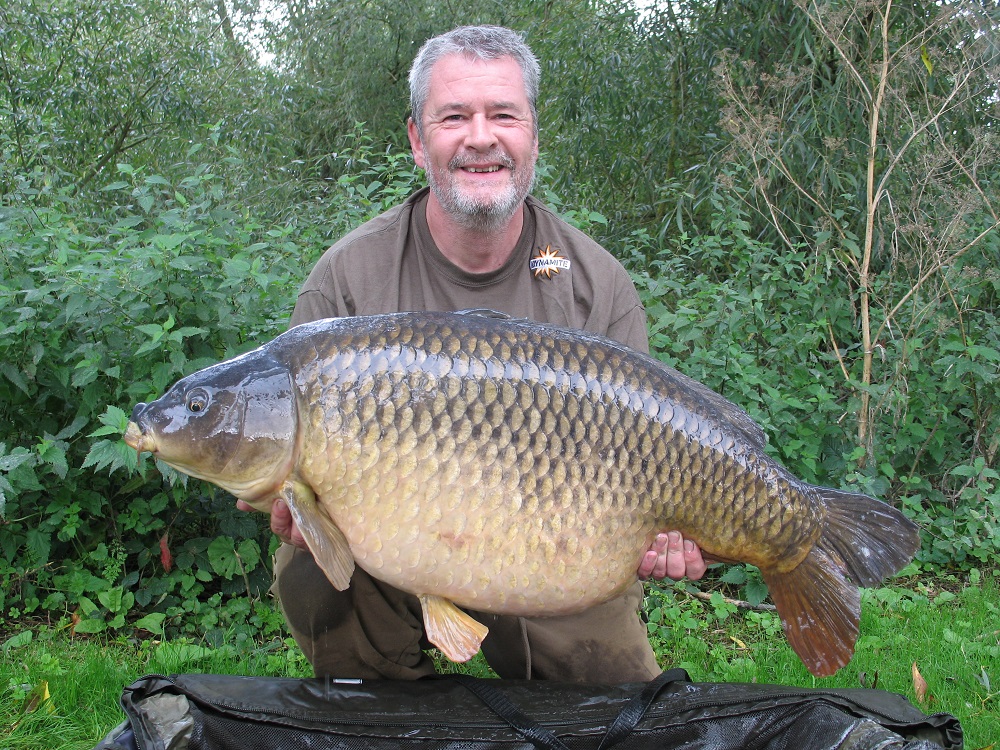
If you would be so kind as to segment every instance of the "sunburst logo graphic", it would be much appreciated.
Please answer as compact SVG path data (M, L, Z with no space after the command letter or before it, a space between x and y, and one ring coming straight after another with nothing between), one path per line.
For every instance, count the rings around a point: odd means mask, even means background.
M534 277L538 278L544 275L545 278L549 278L563 270L569 269L572 261L560 255L560 250L548 244L544 249L539 248L536 255L529 260L529 268L533 273Z

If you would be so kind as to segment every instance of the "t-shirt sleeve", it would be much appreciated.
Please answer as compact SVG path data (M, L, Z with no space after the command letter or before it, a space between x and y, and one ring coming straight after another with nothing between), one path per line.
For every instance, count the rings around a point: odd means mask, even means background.
M607 336L628 346L633 349L645 353L649 353L649 344L646 314L636 293L635 303L626 309L623 315L612 322L607 332Z
M333 265L334 248L330 248L313 268L300 290L290 320L289 327L329 317L341 317L350 315L350 302L345 296L334 278Z

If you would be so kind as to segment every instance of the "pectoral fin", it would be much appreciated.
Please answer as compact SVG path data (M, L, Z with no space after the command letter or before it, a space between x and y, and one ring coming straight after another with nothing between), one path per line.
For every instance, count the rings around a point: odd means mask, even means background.
M311 488L301 483L289 483L282 493L296 523L317 563L335 588L342 590L348 589L355 567L355 562L347 540L343 533L319 504Z
M423 613L425 633L429 641L439 648L446 657L456 662L466 662L478 653L481 644L488 632L488 628L471 617L448 600L432 595L419 595Z

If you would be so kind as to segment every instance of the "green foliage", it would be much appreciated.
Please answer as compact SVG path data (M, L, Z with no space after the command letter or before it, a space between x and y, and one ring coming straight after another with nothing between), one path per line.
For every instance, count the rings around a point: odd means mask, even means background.
M671 248L663 248L651 263L645 262L655 242L648 236L635 235L629 251L638 269L632 272L649 315L651 348L660 358L722 394L748 411L770 438L771 451L801 478L816 483L835 482L844 470L843 453L851 448L850 436L839 422L843 412L836 360L826 343L831 311L827 309L829 282L806 250L776 254L772 248L751 238L741 207L715 195L716 218L712 233L690 238L682 234Z
M637 230L622 249L650 317L651 348L659 357L738 403L765 429L773 455L806 481L835 486L853 486L899 506L924 527L924 547L917 559L924 564L969 568L996 557L999 512L995 464L1000 430L1000 337L995 305L1000 277L995 270L964 264L947 277L955 299L965 300L957 314L917 315L904 335L889 339L881 350L888 376L868 388L879 414L870 448L859 447L849 415L859 410L857 392L862 363L833 342L850 340L857 320L844 302L852 294L844 279L830 270L823 257L805 247L780 251L751 237L744 207L721 192L712 197L716 215L711 234L677 237L669 245Z
M325 190L325 201L282 206L277 219L249 210L238 195L251 170L214 127L186 152L187 160L177 175L162 175L122 162L97 199L85 202L47 184L38 173L21 176L0 215L0 424L0 513L5 529L0 541L0 622L47 613L81 633L145 631L156 634L197 632L218 642L270 583L269 556L273 541L264 516L237 511L229 494L158 465L156 472L121 441L133 404L154 398L185 374L268 341L284 329L301 279L329 241L414 191L417 175L403 154L378 154L362 134L345 143L339 179Z
M243 66L240 77L233 77L243 58L226 47L218 33L218 20L192 3L164 3L157 0L75 0L71 2L26 0L0 10L0 41L5 51L0 57L0 149L8 161L24 174L43 167L53 182L78 189L88 186L118 161L166 164L187 139L195 137L201 124L227 117L233 130L245 125L244 114L265 87L266 73ZM219 89L231 89L233 98L219 99Z

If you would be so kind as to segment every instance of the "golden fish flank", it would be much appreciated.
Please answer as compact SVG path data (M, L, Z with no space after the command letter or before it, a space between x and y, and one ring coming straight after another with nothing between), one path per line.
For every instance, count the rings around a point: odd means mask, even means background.
M651 358L601 337L488 314L407 313L323 321L296 328L248 354L186 377L154 403L137 405L125 440L185 472L211 481L264 510L276 496L286 499L319 564L336 587L347 588L355 564L421 599L428 638L454 660L473 656L486 630L456 607L541 617L583 610L611 597L633 583L641 556L658 530L678 529L716 559L746 561L760 567L793 647L814 674L830 674L849 660L857 637L860 601L856 585L872 585L906 565L918 546L916 527L894 508L868 497L804 484L767 456L763 433L743 411L713 392ZM193 392L208 402L197 414L186 407Z

